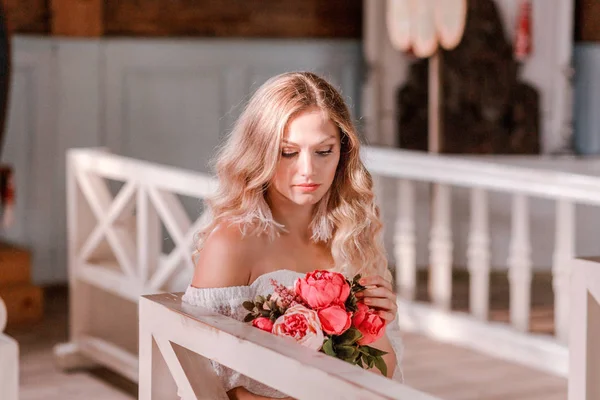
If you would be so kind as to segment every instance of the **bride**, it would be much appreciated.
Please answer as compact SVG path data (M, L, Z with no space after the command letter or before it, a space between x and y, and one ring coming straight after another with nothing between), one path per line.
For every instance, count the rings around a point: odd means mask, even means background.
M273 77L258 89L237 122L217 160L216 171L219 183L218 191L207 203L210 218L197 237L197 251L193 254L196 267L192 281L183 298L183 302L212 309L241 321L247 312L242 306L243 301L272 292L270 278L288 286L306 273L317 269L338 271L349 277L359 273L364 277L366 289L359 300L376 309L387 323L385 335L371 345L388 353L383 357L388 367L388 377L401 380L400 368L401 342L396 322L396 297L392 291L391 278L381 240L382 225L372 190L372 179L359 157L360 144L347 107L341 96L331 84L314 74L305 72L294 72ZM217 363L212 363L230 399L258 399L281 398L285 395ZM373 367L373 373L381 373Z

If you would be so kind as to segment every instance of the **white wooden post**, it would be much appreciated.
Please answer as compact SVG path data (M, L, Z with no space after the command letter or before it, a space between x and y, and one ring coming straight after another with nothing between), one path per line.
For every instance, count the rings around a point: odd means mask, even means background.
M160 257L162 251L161 226L159 217L149 198L147 186L144 185L138 188L137 194L136 211L137 244L136 245L139 281L147 283L150 276L158 270Z
M479 188L475 188L471 190L471 222L467 253L468 261L468 269L470 273L470 312L477 318L481 320L487 320L489 308L490 247L487 192L483 189Z
M13 339L3 333L6 325L7 317L6 306L0 297L0 399L7 400L18 400L19 378L19 352L18 343Z
M570 312L569 351L568 400L595 400L600 399L600 382L598 378L600 374L600 323L600 258L586 260L582 259L573 260L571 264L573 271L570 288L571 297Z
M529 327L530 304L531 282L532 277L531 264L531 248L530 239L528 198L522 194L515 194L513 196L511 241L508 260L510 293L510 316L511 322L515 328L523 332L528 331Z
M54 349L57 365L66 370L84 367L90 367L96 364L83 355L79 346L80 340L88 334L90 329L92 316L90 312L92 308L90 285L79 279L79 267L81 263L79 255L85 243L86 238L92 231L96 222L93 213L86 205L85 197L78 187L76 173L76 160L69 154L66 161L67 237L68 243L68 251L67 255L69 282L69 328L70 342L57 345Z
M395 228L394 241L394 253L396 265L397 288L402 297L408 300L412 300L415 298L417 286L416 277L416 251L415 228L415 195L413 182L409 180L399 180L397 184L398 214Z
M432 187L432 224L431 228L429 249L430 255L430 270L429 291L430 297L434 304L441 309L447 310L451 309L452 282L452 264L453 260L452 256L453 248L451 226L451 190L450 186L441 184L434 184Z
M571 269L571 261L574 257L575 232L574 205L571 201L559 200L557 203L555 241L555 245L553 259L553 267L552 271L553 275L555 333L558 340L564 343L568 343L569 317L570 279Z

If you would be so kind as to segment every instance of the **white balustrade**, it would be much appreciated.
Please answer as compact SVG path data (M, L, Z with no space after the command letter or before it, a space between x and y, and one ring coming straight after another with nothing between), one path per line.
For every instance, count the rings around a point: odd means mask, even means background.
M435 155L387 148L365 147L362 152L365 164L374 177L377 201L382 208L382 216L389 215L384 206L393 182L396 195L393 255L396 266L397 287L402 296L400 320L404 328L417 329L434 337L450 340L496 354L500 347L505 358L563 375L567 372L567 347L570 303L568 289L570 278L570 260L574 254L575 232L574 210L577 204L600 206L600 178L477 161L454 156ZM71 305L70 343L55 350L65 367L94 362L110 366L132 379L137 379L137 342L126 338L124 347L97 333L98 326L127 317L130 321L140 295L163 291L182 290L189 279L180 275L185 271L191 275L190 255L194 236L202 218L191 221L177 198L178 194L202 199L214 190L216 182L208 176L113 155L98 150L81 149L70 151L68 157L68 204L70 297ZM531 306L532 248L530 233L529 198L549 199L556 202L556 235L553 259L553 285L555 297L556 339L531 335L528 331ZM508 271L510 287L510 325L489 322L491 254L490 250L496 227L490 225L489 195L499 192L508 194L512 200ZM469 319L450 311L452 292L453 242L452 187L465 188L470 191L470 221L467 239L467 267L470 274L470 289ZM428 184L434 189L429 199L431 222L429 229L430 273L429 290L434 306L414 302L417 289L417 232L421 232L417 212L416 182ZM173 240L174 250L167 254L162 251L161 225ZM114 329L115 337L127 338L136 330L122 322ZM114 197L105 185L104 179L121 181L124 185ZM96 296L98 291L112 295L100 306ZM91 312L103 308L119 311L111 314ZM115 261L108 263L105 255L113 253Z
M575 208L577 204L600 206L600 178L541 169L527 168L457 156L437 155L388 148L368 147L364 149L363 158L370 172L379 179L396 178L398 187L393 252L397 270L397 281L407 315L400 319L403 327L420 331L443 340L449 340L564 376L568 371L567 346L569 327L569 307L570 261L573 257L576 237ZM529 198L549 199L556 202L555 242L550 247L554 248L552 270L554 297L555 336L530 334L530 324L532 285L532 246L530 226ZM507 193L512 200L510 240L508 248L508 260L510 330L502 324L489 322L491 255L492 239L497 228L490 225L489 193ZM449 311L452 296L453 232L451 209L451 187L467 188L470 192L470 222L467 240L467 268L470 274L469 313L474 320L466 319L461 315ZM417 218L414 182L429 183L433 189L428 199L431 218L429 228L429 292L433 305L414 303L417 264L415 255L417 248L416 232L423 222ZM495 335L495 340L487 340L484 336Z

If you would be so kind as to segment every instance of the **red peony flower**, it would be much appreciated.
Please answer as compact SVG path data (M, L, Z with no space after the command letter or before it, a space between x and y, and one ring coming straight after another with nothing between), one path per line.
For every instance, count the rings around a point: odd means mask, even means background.
M384 335L385 329L385 321L372 309L371 309L363 303L357 303L358 310L355 313L351 324L358 329L362 333L363 337L358 342L359 345L367 345L374 342Z
M306 304L313 309L318 310L325 308L331 305L343 306L350 293L350 288L344 276L339 273L321 270L317 270L306 274L306 276L297 280L295 284L295 291Z
M272 321L268 318L264 317L260 317L253 320L252 323L253 326L270 333L272 332L273 325L274 325Z
M351 326L352 318L352 313L345 310L345 308L335 305L317 311L324 332L328 334L340 335L347 330Z

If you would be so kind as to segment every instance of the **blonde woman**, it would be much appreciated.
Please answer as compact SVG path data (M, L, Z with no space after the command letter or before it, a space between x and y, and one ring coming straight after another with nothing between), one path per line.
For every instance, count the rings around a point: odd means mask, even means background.
M194 255L196 267L193 280L184 297L184 302L211 308L240 320L246 315L241 303L257 295L273 292L269 280L274 279L285 285L292 285L295 279L314 269L339 271L349 277L361 272L370 288L364 292L362 301L379 310L380 316L388 322L387 334L371 345L389 353L383 357L388 367L388 376L401 380L399 366L401 343L394 320L397 309L386 259L380 238L382 227L372 190L372 179L359 157L360 144L347 107L340 95L330 83L312 73L299 72L283 74L272 78L257 90L239 119L217 159L216 169L219 185L217 193L208 202L210 219L197 236L197 250ZM215 363L216 372L221 378L230 399L254 399L281 398L285 395Z

